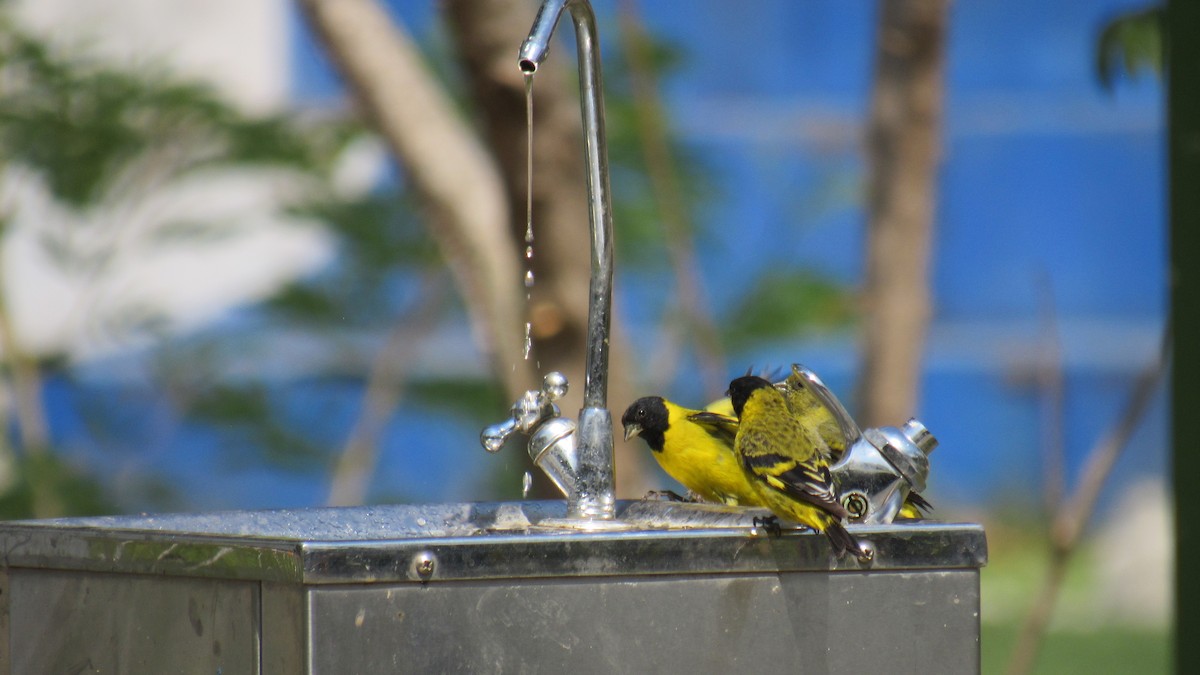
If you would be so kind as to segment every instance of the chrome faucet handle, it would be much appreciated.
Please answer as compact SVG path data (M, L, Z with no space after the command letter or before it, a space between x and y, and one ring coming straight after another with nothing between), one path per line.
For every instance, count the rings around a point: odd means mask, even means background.
M512 434L519 432L528 437L528 452L535 465L542 470L567 498L566 518L549 518L538 522L540 526L591 530L626 528L626 524L614 520L615 502L610 492L595 490L594 471L580 456L580 448L595 447L581 444L578 429L582 426L586 438L612 430L606 410L586 408L581 412L581 425L562 415L555 401L564 397L568 391L568 380L562 373L556 371L546 374L540 390L528 390L512 405L509 419L485 428L481 434L481 444L490 452L498 452ZM598 413L603 416L601 423L594 422Z
M904 477L914 492L924 491L929 470L929 462L928 455L939 445L935 436L917 419L911 418L901 428L887 427L869 429L863 434L900 475Z
M841 459L830 468L836 491L852 522L872 524L891 523L899 513L909 493L925 491L930 466L928 456L939 443L920 421L911 419L900 428L884 427L866 429L858 440L848 446Z
M828 389L815 373L799 364L793 364L791 375L783 382L776 385L786 396L795 415L819 406L824 408L836 424L844 442L844 449L838 461L830 468L839 500L846 509L851 521L871 524L890 523L901 510L908 493L924 491L930 467L928 456L937 445L937 440L917 419L911 419L901 427L860 428L832 391ZM833 430L822 430L822 435Z
M560 416L560 411L554 401L563 398L568 390L568 381L562 373L555 371L545 376L540 390L528 390L511 406L509 419L487 427L481 432L480 441L486 450L493 453L498 452L512 434L518 431L526 435L531 435L535 429L547 420Z

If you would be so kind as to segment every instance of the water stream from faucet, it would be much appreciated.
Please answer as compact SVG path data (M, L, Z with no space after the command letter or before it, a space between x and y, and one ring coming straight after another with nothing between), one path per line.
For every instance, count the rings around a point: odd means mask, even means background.
M527 321L525 323L525 330L523 346L523 356L526 361L530 359L532 348L531 295L535 280L533 268L534 237L533 222L533 156L534 152L533 137L533 72L522 73L524 78L527 131L526 213L525 250L526 269L524 277Z

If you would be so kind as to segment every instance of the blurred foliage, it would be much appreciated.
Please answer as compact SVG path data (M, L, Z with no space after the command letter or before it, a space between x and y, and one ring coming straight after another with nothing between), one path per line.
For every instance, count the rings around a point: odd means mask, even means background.
M5 69L4 96L0 98L0 143L7 161L33 169L43 176L54 197L75 209L93 206L115 191L146 188L213 165L281 165L325 172L355 129L347 126L324 124L303 128L283 116L248 118L223 101L208 86L177 81L165 73L125 72L83 58L68 58L52 53L42 41L17 29L9 19L0 19L0 68Z
M505 410L511 404L505 400L504 392L499 383L492 379L468 380L431 379L414 382L410 387L410 396L428 406L453 409L478 421L494 422Z
M243 468L264 461L277 470L303 472L322 465L328 450L314 441L302 426L290 424L278 409L278 396L263 382L251 380L243 382L218 382L197 392L188 409L189 416L206 425L214 425L223 439L223 459L230 468Z
M623 264L665 269L666 246L657 197L652 190L638 127L638 115L642 113L634 96L630 67L621 49L607 51L604 66L605 88L605 116L612 187L616 253ZM701 212L706 204L720 198L720 192L712 177L713 169L700 159L700 154L678 141L671 133L669 119L660 119L669 136L668 141L683 199L691 215ZM650 67L656 80L660 82L666 79L688 59L686 53L668 41L651 38L648 45ZM708 236L699 228L690 235L702 239Z
M258 464L325 478L348 425L329 416L296 415L294 403L297 372L278 369L283 347L262 347L272 340L323 345L321 359L304 363L298 374L311 386L345 392L361 389L370 363L365 346L410 316L424 270L442 264L419 209L400 181L388 179L367 194L347 195L332 188L331 177L344 150L367 131L349 115L249 117L222 100L209 86L180 80L168 72L129 71L53 50L0 14L0 63L4 95L0 99L0 151L6 164L37 176L58 204L72 211L100 213L100 227L121 227L114 205L147 198L176 181L224 168L283 170L305 186L299 199L279 207L299 221L322 223L335 240L337 255L325 270L287 285L271 297L217 326L176 338L151 307L132 307L110 319L160 339L147 359L149 381L141 384L172 419L152 442L168 445L181 434L202 429L231 471ZM617 245L623 262L667 273L665 241L643 161L628 67L615 49L604 66ZM851 304L830 282L794 269L768 271L730 325L730 343L740 347L796 336L804 326L842 322ZM129 493L104 497L105 488L77 467L60 464L53 450L42 456L15 449L16 479L0 497L0 517L95 513L117 509ZM496 382L486 379L435 376L405 383L407 397L477 422L493 421L508 406ZM219 244L238 233L233 223L179 218L157 224L146 238L147 246L188 248ZM40 243L55 260L74 273L102 275L110 271L114 250L75 250L69 228L45 232ZM688 209L697 214L718 192L713 167L705 166L688 147L671 145ZM110 405L86 405L75 411L79 416L116 415L101 425L84 419L84 429L106 429L90 442L123 447L132 441L113 437L131 412L116 400ZM652 39L652 62L660 81L688 57L665 41ZM469 100L453 70L443 70L442 80L463 106ZM496 478L497 494L509 495L519 480L507 473ZM175 503L169 491L156 484L154 502ZM59 369L69 381L71 364L60 360ZM431 49L450 49L436 34ZM450 293L444 301L457 306L459 299Z
M94 478L84 471L52 453L42 453L20 456L12 466L14 480L0 495L0 519L12 519L36 517L58 517L72 515L96 515L114 512L115 502Z
M1164 59L1163 34L1164 8L1159 4L1149 7L1124 13L1108 21L1100 32L1096 47L1096 70L1098 78L1105 88L1111 90L1121 73L1130 78L1135 78L1145 69L1159 75L1162 71Z
M436 248L419 219L419 210L408 195L392 187L356 198L313 201L297 207L295 213L324 223L337 237L339 255L333 265L317 276L295 282L267 301L266 309L280 319L309 330L359 328L382 328L391 323L402 308L399 303L406 295L403 291L422 269L441 261Z
M850 290L820 275L804 270L775 269L771 267L760 277L752 290L746 294L730 321L725 322L725 339L731 348L742 349L764 342L791 339L820 330L846 327L852 323L856 315L856 302Z
M1047 675L1101 673L1170 673L1170 636L1167 627L1170 608L1164 606L1162 622L1148 621L1143 611L1134 612L1109 598L1108 583L1127 583L1146 588L1147 580L1170 573L1168 560L1143 561L1142 578L1119 581L1111 575L1112 566L1105 561L1114 552L1105 550L1095 539L1071 559L1047 634L1038 653L1033 672ZM988 537L988 564L980 572L982 673L1006 673L1022 622L1040 592L1052 554L1046 535L1046 518L1034 504L1009 502L1000 508L990 510L984 522ZM1140 546L1152 535L1141 531L1134 537ZM1102 523L1100 528L1113 528L1113 523Z
M330 177L345 146L365 132L355 121L341 118L305 119L289 115L250 117L226 102L206 85L182 81L166 72L131 71L112 67L87 56L61 53L0 15L0 67L4 90L0 102L0 155L6 167L37 177L57 204L69 210L98 214L87 225L116 231L128 224L121 217L122 210L193 174L228 168L282 170L296 182L305 182L303 209L313 215L322 199L326 210L352 211L356 205L336 205ZM220 426L275 467L302 464L321 452L277 420L270 397L260 382L220 382L180 399L190 403L175 411L201 423ZM117 502L81 467L62 464L53 451L16 447L6 453L15 475L0 498L0 515L7 517L63 515L113 511ZM122 238L113 235L107 248L76 249L72 230L57 223L38 234L45 251L65 270L77 275L108 274ZM231 223L196 220L157 223L145 240L147 246L194 246L217 243L236 233ZM128 332L163 335L168 326L153 308L132 305L105 318ZM156 504L172 501L159 486L153 489ZM189 367L219 371L221 367L190 361ZM96 413L96 406L81 406L74 414ZM206 354L219 359L225 351L214 348ZM98 426L85 420L83 427L94 431ZM69 381L68 364L58 362ZM44 407L44 396L31 404ZM364 244L365 250L385 244ZM99 414L113 414L107 405Z
M1171 672L1171 641L1168 631L1127 627L1107 627L1099 629L1076 632L1053 631L1048 634L1033 672L1039 675L1091 675L1097 673L1132 673L1147 674ZM1016 624L997 624L984 622L981 631L981 673L1001 673L1005 671L1019 628Z

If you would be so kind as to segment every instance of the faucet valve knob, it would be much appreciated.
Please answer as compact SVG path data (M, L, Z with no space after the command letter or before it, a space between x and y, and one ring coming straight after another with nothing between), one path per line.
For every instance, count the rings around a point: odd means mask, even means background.
M531 436L535 430L546 421L560 416L560 411L554 401L565 396L568 390L568 380L561 372L555 371L545 376L540 390L528 390L511 406L509 419L500 423L486 427L481 433L480 439L483 446L489 452L498 452L513 433L518 431Z
M481 443L486 450L491 453L496 453L501 449L511 434L516 431L517 422L512 418L500 423L488 426L481 432L480 439Z
M913 491L919 492L924 491L929 470L928 455L939 445L935 436L919 421L914 418L904 424L902 428L886 427L869 429L864 432L864 436L881 454L900 476L906 480Z
M550 401L558 400L566 396L569 386L568 380L564 374L558 371L552 371L544 377L541 391L546 398Z

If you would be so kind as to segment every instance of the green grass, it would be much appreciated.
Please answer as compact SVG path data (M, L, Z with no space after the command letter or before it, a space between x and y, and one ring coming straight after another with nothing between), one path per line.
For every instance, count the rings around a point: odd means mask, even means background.
M1070 675L1075 673L1091 675L1154 674L1170 672L1172 647L1169 627L1159 625L1140 625L1109 611L1102 613L1097 600L1112 590L1105 587L1097 568L1101 553L1088 541L1073 559L1057 600L1054 618L1042 646L1033 672L1042 675ZM1041 590L1049 556L1044 537L1028 520L1015 524L1002 521L988 523L989 563L981 572L982 612L983 616L981 642L982 672L987 675L1002 675L1006 670L1020 625L1034 598Z
M1034 672L1047 675L1119 675L1127 673L1137 675L1150 675L1170 672L1170 636L1164 631L1109 627L1087 632L1051 632L1043 643ZM985 623L981 631L982 671L985 675L1004 674L1018 632L1016 624L993 625Z

